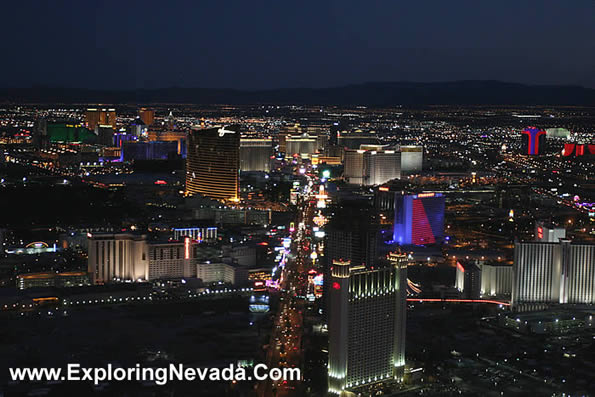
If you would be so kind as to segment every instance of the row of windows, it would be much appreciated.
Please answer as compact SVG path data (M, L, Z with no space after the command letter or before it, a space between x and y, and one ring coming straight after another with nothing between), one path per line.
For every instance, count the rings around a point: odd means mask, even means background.
M179 259L183 259L181 247L173 247L169 248L155 248L150 250L149 255L149 260Z

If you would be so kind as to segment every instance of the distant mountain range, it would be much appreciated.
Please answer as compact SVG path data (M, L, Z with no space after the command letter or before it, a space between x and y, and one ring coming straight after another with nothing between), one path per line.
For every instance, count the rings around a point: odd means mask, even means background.
M417 82L374 82L327 88L295 88L260 90L214 89L206 88L175 88L120 90L109 90L45 87L39 86L28 88L0 88L0 103L95 103L118 104L183 103L194 104L297 104L385 106L446 105L560 105L595 106L595 89L573 86L541 85L528 85L495 81L455 81L451 82L421 83Z

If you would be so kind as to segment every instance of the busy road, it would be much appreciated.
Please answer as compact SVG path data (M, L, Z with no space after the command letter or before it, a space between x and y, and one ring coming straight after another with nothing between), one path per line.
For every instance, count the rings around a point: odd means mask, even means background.
M281 277L282 282L280 286L279 307L274 319L269 346L266 356L266 363L270 369L274 367L281 368L301 368L303 364L302 342L305 301L307 286L307 265L310 256L308 239L309 231L314 225L313 219L316 205L310 194L305 194L299 199L298 210L295 221L296 228L292 233L291 254ZM259 396L296 396L303 395L303 381L278 381L266 380L259 385Z

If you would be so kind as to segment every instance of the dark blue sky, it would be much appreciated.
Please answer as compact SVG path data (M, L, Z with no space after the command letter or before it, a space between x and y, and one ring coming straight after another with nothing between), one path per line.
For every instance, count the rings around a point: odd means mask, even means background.
M370 81L439 81L469 79L493 79L523 83L574 84L595 87L595 1L591 0L510 0L488 1L424 0L350 1L301 0L251 1L246 0L184 1L120 0L34 1L4 2L0 27L2 55L0 63L0 86L28 86L35 84L97 88L150 88L171 86L237 88L322 87Z

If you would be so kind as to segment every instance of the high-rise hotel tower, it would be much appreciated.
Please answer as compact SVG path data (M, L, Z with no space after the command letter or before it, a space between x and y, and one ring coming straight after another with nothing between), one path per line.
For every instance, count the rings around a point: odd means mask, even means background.
M239 201L239 159L240 133L231 127L215 127L211 128L200 128L191 130L188 135L188 141L186 165L186 195L200 194L204 196L219 200L235 202Z
M513 274L512 303L513 309L522 311L539 308L544 305L555 304L595 304L595 244L581 243L562 239L557 242L519 242L515 243Z
M85 122L88 129L93 130L98 126L105 126L109 125L111 128L116 129L116 113L115 109L111 108L108 109L104 108L88 108L85 113Z
M417 245L438 244L442 242L444 231L444 223L445 197L440 193L421 193L413 195L404 195L396 192L395 199L394 241L400 245Z
M351 391L377 383L402 381L405 363L405 326L406 318L407 256L403 254L389 253L387 263L372 267L357 265L352 266L350 261L333 260L330 283L329 337L328 389L330 393L340 394L344 391Z
M242 172L247 171L255 171L270 172L271 158L273 154L272 138L262 138L258 139L252 138L242 138L240 141L240 168Z

